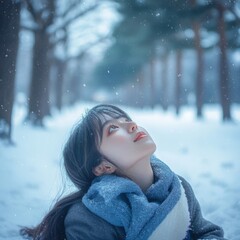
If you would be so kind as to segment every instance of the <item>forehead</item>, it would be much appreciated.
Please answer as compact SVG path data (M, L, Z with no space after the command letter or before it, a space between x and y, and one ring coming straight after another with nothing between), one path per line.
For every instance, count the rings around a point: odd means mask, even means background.
M129 117L125 116L120 116L122 115L116 116L102 115L100 119L101 119L102 126L104 127L106 124L117 121L121 121L123 119L129 119Z
M109 111L103 111L98 114L98 119L100 120L102 125L105 125L106 123L107 122L122 118L128 119L131 120L131 119L125 112L121 111L116 111L116 110L111 111L107 110Z

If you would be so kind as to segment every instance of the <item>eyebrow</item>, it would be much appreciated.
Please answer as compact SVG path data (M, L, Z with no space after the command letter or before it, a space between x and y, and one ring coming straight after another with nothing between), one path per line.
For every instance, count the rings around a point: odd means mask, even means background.
M129 119L124 116L120 116L116 118L113 118L104 122L102 126L102 129L104 129L106 125L107 125L112 122L114 122L119 119L122 118L124 118Z
M109 123L114 122L114 120L116 120L116 119L111 119L104 122L102 126L102 129L104 129L106 125L108 125ZM118 119L118 118L117 118Z

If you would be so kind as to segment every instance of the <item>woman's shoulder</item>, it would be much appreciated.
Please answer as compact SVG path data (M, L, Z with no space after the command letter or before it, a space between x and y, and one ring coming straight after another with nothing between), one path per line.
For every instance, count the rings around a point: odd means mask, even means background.
M194 194L193 190L190 184L186 179L181 176L178 175L178 179L179 178L184 189L185 191L185 195L186 193L187 198L191 198Z
M88 210L82 202L80 199L79 201L72 205L68 211L68 213L67 213L65 221L69 220L73 218L75 218L79 219L79 215L80 216L92 217L93 214Z
M65 230L68 240L81 239L124 239L125 235L124 228L116 227L107 222L103 219L99 217L87 209L85 205L80 200L78 202L71 206L66 216L65 221Z
M90 222L91 224L103 222L104 220L99 217L87 209L85 205L81 202L83 201L78 201L69 208L71 209L69 209L65 219L65 226L75 222L82 223L86 224L86 223Z

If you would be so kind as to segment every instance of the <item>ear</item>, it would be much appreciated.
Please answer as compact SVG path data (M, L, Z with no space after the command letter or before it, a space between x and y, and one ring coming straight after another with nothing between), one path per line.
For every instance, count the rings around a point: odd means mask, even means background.
M111 174L115 172L117 168L112 164L105 160L103 160L100 164L93 169L93 173L97 176L100 176L106 174Z

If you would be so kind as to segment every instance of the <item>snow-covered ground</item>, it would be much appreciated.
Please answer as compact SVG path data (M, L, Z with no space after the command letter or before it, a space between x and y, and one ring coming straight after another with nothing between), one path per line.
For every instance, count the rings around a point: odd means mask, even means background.
M206 107L204 111L205 119L196 121L194 110L190 108L183 109L180 118L176 118L173 112L169 111L165 114L159 109L152 110L150 109L138 110L131 108L124 108L136 122L146 128L155 141L158 147L156 152L157 156L171 166L174 171L185 178L190 182L201 205L205 217L224 228L226 239L240 240L240 118L240 107L235 106L233 110L234 122L228 123L222 123L220 109L216 107ZM94 105L86 103L64 110L61 114L55 113L51 119L47 119L45 129L35 128L22 123L24 109L15 107L13 136L16 146L8 146L0 141L0 239L22 239L18 234L19 226L31 226L38 223L53 203L55 196L59 194L62 184L62 175L63 171L60 166L62 162L62 148L74 123L80 118L85 109Z

